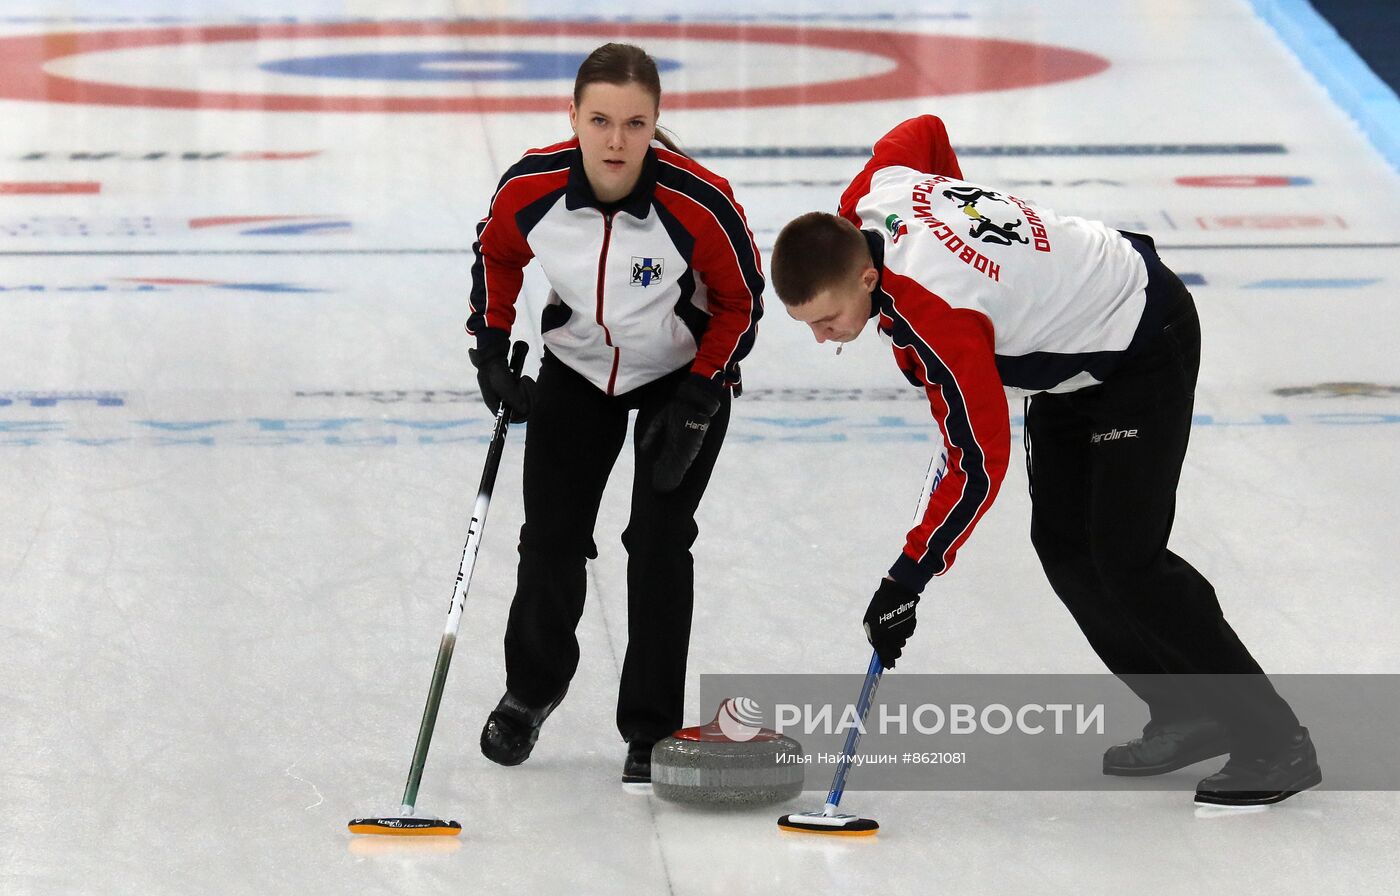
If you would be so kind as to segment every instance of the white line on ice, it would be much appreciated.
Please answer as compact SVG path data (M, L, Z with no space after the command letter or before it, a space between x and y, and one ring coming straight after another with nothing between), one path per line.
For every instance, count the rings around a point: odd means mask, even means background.
M315 784L308 780L294 774L291 769L295 767L296 762L293 762L285 771L286 775L296 780L306 784L315 792L317 798L316 802L305 807L306 811L312 809L324 803L324 798Z

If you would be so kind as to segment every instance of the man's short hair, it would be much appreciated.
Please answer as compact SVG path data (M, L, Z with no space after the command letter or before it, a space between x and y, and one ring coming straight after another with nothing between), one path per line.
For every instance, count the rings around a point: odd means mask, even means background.
M771 283L785 306L793 307L805 304L818 293L852 276L870 262L869 249L864 236L854 225L842 217L824 212L809 212L794 219L783 228L776 239L770 260Z

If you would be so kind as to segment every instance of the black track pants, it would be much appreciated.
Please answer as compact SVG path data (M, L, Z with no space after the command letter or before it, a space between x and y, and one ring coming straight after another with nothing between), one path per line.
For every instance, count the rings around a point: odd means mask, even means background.
M1198 715L1212 715L1228 725L1236 750L1265 750L1293 732L1299 722L1225 619L1210 581L1167 547L1174 516L1177 485L1189 437L1200 354L1200 327L1194 304L1181 282L1167 271L1173 296L1164 328L1098 386L1063 394L1040 394L1031 399L1027 413L1027 447L1033 507L1031 537L1049 581L1103 662L1148 704L1154 723ZM1212 673L1209 683L1193 676Z
M575 632L586 598L585 562L598 554L592 537L604 488L625 440L630 410L637 410L634 444L689 371L685 368L623 395L608 396L546 351L528 427L523 472L525 521L521 531L517 590L512 603L505 640L507 688L529 705L544 705L556 697L571 681L580 658ZM690 549L698 534L695 513L710 477L727 429L731 403L727 391L698 455L678 490L664 495L652 489L652 465L657 451L637 452L629 522L621 538L628 553L628 645L622 668L616 722L624 739L658 740L681 727L693 598L693 563Z

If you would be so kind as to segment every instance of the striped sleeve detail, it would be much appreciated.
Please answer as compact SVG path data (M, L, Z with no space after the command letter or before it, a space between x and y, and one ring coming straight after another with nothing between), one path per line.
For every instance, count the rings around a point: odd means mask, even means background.
M859 201L870 192L872 178L879 169L892 166L903 167L926 173L951 177L961 180L963 176L944 124L938 116L924 115L903 122L884 135L873 147L872 157L843 193L839 206L839 214L861 227L855 211Z
M540 203L562 195L567 185L570 163L576 152L576 141L566 143L528 153L504 174L490 203L487 214L477 225L470 297L470 312L466 325L467 332L479 337L487 328L510 332L515 316L515 305L523 280L523 269L534 256L526 240L530 226L541 217Z
M689 263L707 287L710 319L699 346L692 371L717 385L739 383L739 363L751 350L755 340L758 322L763 313L762 294L764 284L759 253L741 206L736 202L727 182L684 156L664 150L656 150L660 163L655 199L694 238L694 248Z
M887 307L895 354L903 371L924 386L947 449L947 470L932 490L923 516L908 533L902 554L889 571L891 577L917 593L934 577L949 570L959 549L995 499L1009 462L1010 430L1005 394L993 360L994 335L990 321L979 312L954 308L913 281L885 270L881 285L897 299Z

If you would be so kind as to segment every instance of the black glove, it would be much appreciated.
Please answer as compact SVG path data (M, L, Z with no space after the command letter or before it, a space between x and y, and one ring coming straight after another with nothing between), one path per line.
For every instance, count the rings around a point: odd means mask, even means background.
M681 384L667 404L653 418L642 437L639 447L642 451L659 450L653 469L653 486L662 493L672 492L680 485L687 471L699 452L713 416L721 402L720 393L699 375L693 374Z
M479 389L485 405L495 414L503 401L511 414L511 422L522 422L528 418L534 399L535 381L512 370L507 360L508 339L493 339L479 342L479 347L469 350L468 354L472 364L476 367Z
M887 669L893 668L904 646L916 627L915 609L920 597L903 586L889 579L883 579L869 604L863 621L867 639L878 654L883 667Z

